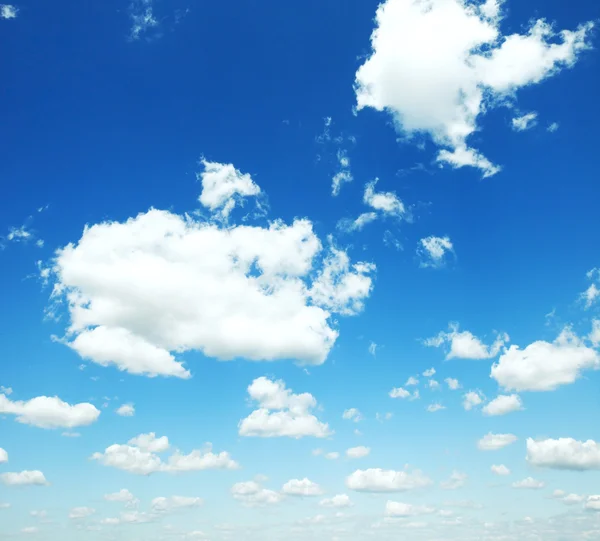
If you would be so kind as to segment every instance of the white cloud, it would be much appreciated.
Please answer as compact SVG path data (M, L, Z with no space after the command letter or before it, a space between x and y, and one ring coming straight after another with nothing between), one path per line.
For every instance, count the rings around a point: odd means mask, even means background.
M537 441L531 438L527 438L527 462L535 466L564 470L600 470L600 444L593 440L579 441L572 438L546 439Z
M54 281L53 302L66 302L71 321L64 341L84 358L104 366L112 365L134 374L188 378L190 373L176 356L194 350L221 360L240 358L259 360L293 359L306 364L323 364L339 333L332 326L333 314L354 315L360 312L371 291L374 265L365 262L353 264L346 252L334 246L330 237L326 251L308 219L296 219L291 226L277 220L264 227L244 225L230 226L154 209L123 222L105 222L86 227L79 241L58 250L51 266Z
M528 477L520 481L514 482L512 485L513 488L532 489L540 489L544 487L545 483L541 481L535 479L531 477Z
M440 386L439 382L433 379L431 379L428 381L428 385L430 389L435 390L435 389L439 389Z
M197 175L202 184L202 190L199 200L201 204L224 219L228 218L234 207L243 203L243 198L258 196L261 192L260 187L254 182L249 174L243 174L231 164L224 164L202 160L204 170Z
M291 390L287 389L283 381L273 381L265 377L261 377L254 380L248 388L249 397L258 403L259 407L239 423L239 434L243 436L266 437L282 437L301 438L307 436L323 438L332 434L328 424L318 420L311 412L317 405L317 401L310 393L294 394Z
M593 320L592 323L592 330L588 337L594 347L596 347L600 346L600 320Z
M13 392L13 389L9 387L0 386L0 393L6 395L6 396L10 396Z
M405 384L405 386L415 386L419 384L419 382L417 378L410 376Z
M385 510L386 517L408 517L435 513L435 508L425 506L420 506L387 500Z
M135 41L143 37L150 39L149 34L151 30L157 30L159 26L159 22L155 17L153 11L152 0L133 0L130 6L130 17L132 22L132 26L130 30L130 39Z
M338 196L343 185L353 181L353 176L350 169L350 162L347 153L344 149L338 149L337 158L339 165L339 171L334 176L332 180L332 196Z
M600 369L600 356L597 351L589 347L568 328L565 328L553 343L542 341L534 342L522 350L518 346L513 345L501 355L497 363L492 366L491 375L501 386L508 390L523 391L551 391L562 385L570 384L580 377L582 371L589 369Z
M17 17L18 13L19 10L14 5L6 4L0 4L0 18L5 19L12 19Z
M511 473L509 468L502 464L498 465L492 465L491 467L491 471L497 475L502 476L506 476L511 474L509 473Z
M450 390L457 390L461 388L461 386L458 380L454 378L446 378L445 381L447 384Z
M81 436L81 434L77 432L66 431L62 433L61 436L69 438L77 438Z
M432 368L426 370L421 374L425 377L429 378L436 374L436 372L435 368L432 367Z
M116 411L117 414L121 416L129 417L134 416L135 412L135 408L134 408L133 404L122 404Z
M449 323L449 332L440 332L437 336L424 340L424 345L431 347L440 347L444 345L450 346L446 358L448 360L456 358L477 360L484 359L490 359L498 355L505 343L509 341L509 336L505 333L499 334L493 344L489 345L484 344L481 340L468 331L459 331L459 325L456 323Z
M319 504L320 506L332 508L347 508L353 505L348 495L344 494L334 495L332 498L327 498L320 501Z
M389 392L389 396L392 398L399 398L403 399L408 398L411 396L411 392L403 388L394 388Z
M324 453L324 458L330 460L335 460L339 459L340 455L340 453L338 452L330 452L325 454Z
M33 470L35 471L28 471L26 470L21 472L12 472L0 474L0 481L7 486L25 486L36 485L40 486L49 484L41 471Z
M74 520L78 520L86 518L92 515L96 512L95 509L87 507L78 507L71 509L68 518Z
M447 490L454 490L463 487L468 479L468 475L462 472L457 471L453 471L449 479L440 483L440 488Z
M430 236L420 240L417 249L417 254L420 259L420 267L441 268L447 263L448 255L454 254L454 247L449 237L440 237Z
M323 492L320 486L307 478L301 479L292 479L284 484L282 488L282 492L287 495L294 496L317 496L322 494Z
M182 455L179 451L175 451L165 463L157 453L163 453L170 447L166 437L156 438L154 433L140 435L132 439L126 444L115 444L108 447L101 453L94 453L91 458L107 466L122 470L139 475L147 475L158 472L173 473L214 469L239 469L239 464L232 459L228 452L213 453L211 444L207 444L204 451L194 450L187 455Z
M458 168L467 165L481 168L484 177L494 175L500 169L467 144L470 136L479 129L479 118L485 111L502 104L506 97L513 98L518 90L529 85L538 83L575 63L580 52L588 47L588 40L593 24L588 23L573 31L564 30L557 34L545 20L533 21L526 34L501 35L500 26L503 15L500 1L491 0L477 6L460 0L432 0L425 2L410 0L387 0L377 8L376 27L371 36L372 53L357 71L355 88L358 110L368 107L391 113L398 130L408 138L426 133L441 149L437 159Z
M0 393L0 414L6 414L15 415L17 422L46 429L67 428L90 425L98 419L100 412L96 407L89 403L83 403L71 405L56 397L41 396L25 401L12 401Z
M359 447L355 447L347 449L346 454L349 458L361 458L365 457L369 455L371 450L369 447L361 446L357 446Z
M585 509L596 511L600 511L600 495L590 495L585 505Z
M553 122L547 127L547 131L551 133L553 133L557 131L559 129L560 125L558 122Z
M370 354L375 357L378 346L379 345L374 342L371 342L368 348L369 354Z
M343 413L342 418L346 420L351 420L355 422L359 422L364 419L361 413L358 409L354 408L351 408L346 410Z
M347 477L346 482L346 486L352 490L366 492L401 492L425 487L431 485L432 481L419 470L410 471L406 469L402 471L386 470L378 469L357 470Z
M202 498L196 497L172 496L170 497L160 497L154 498L151 502L151 508L154 513L166 513L174 510L200 507L204 502Z
M260 507L279 503L283 500L284 495L278 492L268 489L263 488L257 481L250 481L237 483L231 488L232 496L246 507Z
M480 450L487 451L497 450L507 446L516 442L518 438L512 434L494 434L490 432L478 441L477 445Z
M7 451L2 448L0 448L0 464L8 462L8 455Z
M566 505L573 505L581 503L585 501L585 496L572 493L563 497L562 500Z
M29 534L36 534L39 532L39 528L32 526L30 527L25 527L20 530L21 533L24 534L28 535Z
M129 506L135 506L140 502L128 489L122 489L115 493L107 494L103 497L106 501L123 503Z
M463 408L467 411L469 411L483 403L484 399L483 395L478 391L468 391L463 397Z
M407 211L404 204L394 192L376 192L375 187L379 179L375 179L365 185L365 189L363 197L364 204L370 207L375 211L385 216L390 216L398 218L406 217Z
M536 112L532 112L512 119L512 129L515 131L525 131L532 128L536 126L537 122L537 116L538 116Z
M432 403L434 404L430 404L427 408L427 411L431 413L434 413L438 411L444 410L447 408L446 407L438 403Z
M500 395L482 408L482 412L486 415L491 416L495 416L504 415L511 412L523 410L523 405L519 396L515 394L511 395Z

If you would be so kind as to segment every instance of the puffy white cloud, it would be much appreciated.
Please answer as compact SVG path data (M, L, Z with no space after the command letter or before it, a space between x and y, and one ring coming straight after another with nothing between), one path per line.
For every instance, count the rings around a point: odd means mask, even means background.
M13 389L9 387L5 387L0 385L0 394L5 394L3 395L9 396L13 393Z
M528 437L526 444L527 444L527 462L535 466L564 470L600 470L600 443L593 440L579 441L572 438L565 438L537 440Z
M528 477L520 481L514 482L512 485L513 488L532 489L540 489L544 487L545 483L541 481L535 479L531 477Z
M600 346L600 320L593 320L592 323L592 330L588 336L589 341L590 340L594 347L596 347Z
M331 452L324 454L324 458L330 460L336 460L340 457L340 453L338 452Z
M587 310L600 298L600 269L595 268L589 271L588 271L586 275L588 279L592 281L589 287L579 296L584 303Z
M507 446L516 442L518 438L512 434L494 434L490 432L478 441L477 445L480 450L487 451L497 450Z
M8 455L7 451L2 448L0 448L0 464L8 462Z
M106 501L123 503L129 506L133 506L138 505L139 501L128 489L122 489L115 493L107 494L103 496Z
M401 388L394 388L389 392L389 396L392 398L399 398L404 399L412 397L412 393L404 388L400 387Z
M359 422L363 420L363 418L364 418L359 410L355 408L348 408L350 409L346 409L343 413L342 418L346 420L351 420L355 422Z
M352 263L346 252L333 246L331 237L325 250L309 219L296 219L290 226L277 219L264 227L245 225L231 226L154 209L122 222L104 222L86 227L79 241L58 250L50 266L43 269L54 281L52 302L66 302L71 322L63 341L85 358L104 366L112 365L134 374L188 378L191 374L176 355L195 350L221 360L240 358L259 360L293 359L305 364L322 364L339 335L333 324L333 314L354 315L361 311L371 291L374 265L362 262Z
M353 504L350 499L348 495L344 494L334 495L332 498L327 498L320 501L319 504L320 506L332 508L347 508L352 506Z
M590 495L585 505L585 509L596 511L600 511L600 495Z
M433 413L437 412L438 411L444 410L447 408L439 403L434 403L432 404L431 404L426 408L428 412Z
M199 200L202 205L208 208L211 212L216 213L226 219L236 205L243 203L243 198L257 196L261 193L261 189L253 180L249 174L243 174L231 164L224 164L202 160L204 170L197 175L202 184L202 190Z
M129 13L132 24L129 37L133 41L137 40L143 37L150 39L151 35L149 35L153 29L157 30L159 26L159 22L154 15L153 11L152 0L132 0L134 1L130 4Z
M255 410L239 423L239 435L244 436L267 437L284 437L299 438L307 436L323 438L328 436L332 433L327 423L320 422L311 412L317 405L317 401L310 393L294 394L291 390L287 389L283 381L273 381L265 377L259 377L248 388L248 392L251 398L258 403L259 409Z
M436 372L435 368L432 367L432 368L426 370L421 374L425 377L431 377L436 374Z
M448 360L456 358L477 360L484 359L489 359L498 355L505 343L509 341L508 335L504 333L497 336L493 344L489 345L484 344L481 340L468 331L459 331L459 325L456 323L450 323L448 332L441 331L437 336L424 340L425 345L431 347L440 347L444 345L449 346L449 348L446 358Z
M537 123L537 116L538 116L536 112L532 112L527 114L526 114L512 119L512 129L515 131L525 131L534 127Z
M342 186L346 183L352 182L353 178L350 168L350 161L348 157L346 149L339 148L337 154L337 158L339 166L339 171L333 176L332 183L332 195L336 197L340 193Z
M504 389L519 391L551 391L562 385L574 383L585 369L600 369L600 356L598 352L588 346L568 328L565 328L553 343L542 341L534 342L522 350L518 346L513 345L501 355L497 363L492 366L491 375Z
M347 449L346 454L349 458L361 458L365 457L369 455L371 450L369 447L361 446L351 448Z
M237 483L232 487L231 492L233 497L247 507L259 507L267 505L276 504L282 501L284 497L284 495L278 492L268 489L263 488L257 481L249 481Z
M49 485L44 475L41 471L36 470L30 471L26 470L21 472L12 472L0 474L0 481L7 486L25 486L36 485L40 486L45 485Z
M213 453L211 444L207 444L204 451L194 450L186 456L177 451L169 457L165 463L157 453L165 452L170 446L166 437L156 438L154 433L150 434L144 434L132 439L126 444L114 444L105 449L102 453L94 453L91 458L105 465L140 475L147 475L158 472L172 473L213 469L239 469L239 464L231 458L228 452Z
M68 518L74 520L78 520L86 518L92 515L96 512L95 509L87 507L78 507L71 509Z
M6 4L0 4L0 18L5 19L12 19L17 17L18 13L19 10L14 5Z
M135 408L134 408L133 404L122 404L116 411L117 414L121 416L129 417L134 416L135 412Z
M391 517L408 517L429 514L436 512L434 508L426 506L418 506L410 504L392 501L388 500L386 503L385 512L386 516Z
M519 396L515 394L511 395L500 395L482 408L482 412L486 415L491 416L495 416L504 415L511 412L523 410L523 405Z
M282 488L282 492L287 495L294 496L317 496L322 494L323 492L320 486L307 478L301 479L292 479L285 483Z
M565 495L562 499L563 503L567 504L568 505L573 505L581 503L585 500L585 496L572 493L571 494Z
M492 465L491 467L491 471L497 475L502 476L506 476L511 474L509 473L511 473L509 468L502 464L498 465Z
M377 469L357 470L347 477L346 482L346 486L352 490L366 492L399 492L426 487L431 485L432 481L419 470L411 471L407 469L400 471Z
M468 475L465 473L457 471L453 471L451 475L447 480L440 483L440 487L445 490L454 490L463 487L468 479Z
M412 0L387 0L379 5L376 15L376 27L371 36L372 53L356 72L355 90L358 110L368 107L391 113L398 130L408 138L426 133L441 148L437 161L450 163L453 167L472 166L481 169L485 178L500 170L476 150L468 146L469 137L478 130L479 118L486 110L503 103L503 98L514 97L517 90L542 81L575 63L581 51L586 50L593 23L584 24L575 31L564 30L558 33L544 20L533 21L526 34L501 35L500 26L502 18L501 1L491 0L477 5L459 0L431 0L427 2Z
M172 496L170 497L160 497L154 498L151 502L151 508L154 513L165 513L173 510L200 507L204 502L202 498L196 497Z
M478 391L468 391L463 397L463 408L467 411L469 411L483 403L484 399L483 395Z
M67 428L90 425L98 419L100 412L96 407L88 403L83 403L71 405L56 397L41 396L25 401L11 401L4 394L0 394L0 414L8 414L15 415L18 422L46 429Z
M446 264L448 257L446 256L454 254L454 247L449 237L440 237L430 236L420 240L417 249L417 254L420 259L420 267L441 268Z
M108 525L112 525L114 526L122 524L139 524L148 523L158 519L156 514L137 511L128 511L121 513L119 518L106 518L101 520L99 524Z
M447 384L450 390L456 390L460 389L461 386L458 380L454 378L446 378L445 381Z
M411 377L410 376L405 384L405 386L414 386L418 385L419 382L418 379L412 376Z

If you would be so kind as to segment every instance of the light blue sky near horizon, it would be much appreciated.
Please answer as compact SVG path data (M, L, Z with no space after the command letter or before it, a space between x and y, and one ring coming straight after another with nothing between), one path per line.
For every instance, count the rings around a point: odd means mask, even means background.
M4 196L0 198L1 344L0 385L11 388L10 401L53 395L70 404L89 402L102 411L96 423L70 429L81 437L63 437L64 429L49 430L16 422L12 414L0 416L0 447L10 454L0 473L42 470L50 486L0 487L0 502L12 505L0 511L0 539L23 536L23 528L37 527L37 539L185 539L199 529L210 539L280 539L284 535L304 539L411 538L412 530L384 523L386 500L445 509L450 501L474 501L483 509L453 509L465 524L450 532L439 514L423 514L400 520L425 522L424 539L486 539L484 523L498 523L517 540L522 528L550 528L549 517L582 518L583 529L553 534L552 541L570 541L600 529L599 515L550 497L555 488L587 497L598 493L599 465L583 471L537 468L526 463L526 439L599 440L599 372L586 369L575 382L544 392L520 391L524 410L491 417L463 407L464 393L479 390L488 401L505 392L489 372L498 359L445 359L447 350L422 344L455 322L488 345L504 331L522 349L540 339L551 343L568 324L581 338L590 334L599 304L586 310L580 296L591 284L585 273L600 265L596 236L600 225L596 127L599 121L597 30L589 32L590 49L581 52L573 66L517 91L516 105L489 107L468 142L503 170L488 179L473 167L455 168L435 162L440 147L426 134L404 141L388 113L366 108L356 113L355 75L368 56L378 2L310 1L298 7L268 1L260 5L149 1L158 24L140 39L130 40L131 14L142 5L112 0L99 4L23 2L14 19L0 19L2 98L0 105L0 174ZM135 375L88 361L51 336L63 337L71 316L63 305L58 322L44 317L53 287L40 279L38 264L48 266L59 249L79 241L86 225L125 221L154 207L201 221L211 214L200 205L202 157L249 173L269 201L266 218L243 220L253 202L232 211L231 227L307 218L325 247L329 234L353 261L374 262L373 287L356 316L333 315L329 322L340 334L322 366L305 366L290 359L220 361L193 350L176 355L192 373L191 379ZM248 398L247 386L261 376L283 381L294 393L311 393L319 404L313 413L334 432L329 438L243 437L237 425L258 406ZM148 432L168 437L172 448L188 453L211 441L215 452L228 451L242 468L140 476L99 464L90 455ZM525 31L531 18L547 18L563 30L599 18L598 6L585 1L506 0L500 28L504 36ZM203 497L202 507L175 511L145 524L104 525L100 519L119 516L124 507L103 497L126 487L141 501L139 510L148 512L151 498L176 496ZM424 472L435 484L414 491L361 493L344 485L352 471L379 468L400 471L408 464ZM275 506L247 508L230 495L232 485L266 475L263 487L277 491L290 479L310 478L325 492L316 498L288 497ZM411 211L412 221L387 215L357 231L343 232L338 223L370 210L363 200L365 185L375 179L377 192L394 192ZM455 253L436 268L425 268L417 251L421 238L449 236ZM353 177L334 198L331 193L340 148L347 152ZM516 435L516 443L495 451L479 451L477 441L489 432ZM419 375L420 400L391 399L388 392ZM510 129L513 117L536 110L539 124L521 133ZM346 509L322 508L320 500L347 493L355 505ZM455 470L469 475L465 485L450 491L439 487ZM531 476L546 483L542 490L514 489L510 484ZM81 521L67 518L71 508L92 507L96 513ZM371 454L358 460L345 457L346 448L369 446ZM10 229L24 227L33 235L24 242L9 241ZM428 389L422 373L433 366L440 390ZM114 411L125 402L135 404L134 417L120 417ZM341 418L348 408L358 408L364 417L360 423ZM505 464L512 472L504 478L490 472L491 464ZM311 454L317 448L342 454L338 461ZM326 522L310 526L297 521L324 514ZM450 391L444 379L457 378L462 388ZM29 512L44 509L49 521L35 519ZM425 408L436 402L447 408L431 414ZM231 535L215 527L225 522L234 525ZM383 242L387 234L398 240L400 249Z

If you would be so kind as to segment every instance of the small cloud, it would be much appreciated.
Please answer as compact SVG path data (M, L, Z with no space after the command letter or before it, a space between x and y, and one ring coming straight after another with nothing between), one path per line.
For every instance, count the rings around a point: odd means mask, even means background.
M343 412L342 418L346 420L351 420L355 422L360 422L364 418L360 411L358 409L354 408L349 408Z
M547 127L547 131L551 133L553 133L557 131L559 129L560 125L558 122L553 122Z
M5 19L13 19L17 17L19 11L18 8L13 5L7 4L0 4L0 18Z
M159 33L158 31L159 23L155 17L153 11L152 0L134 0L130 6L130 18L132 22L132 26L130 30L130 39L134 41L138 40L142 37L146 37L146 39L151 39L154 37L158 37ZM149 35L152 30L156 31L154 35Z
M134 416L135 412L135 408L134 408L133 404L123 404L123 405L119 407L116 411L118 415L126 417L130 417Z
M447 384L450 390L456 390L460 389L461 386L458 380L454 378L448 378L444 379Z
M536 112L532 112L519 117L517 117L512 119L512 129L515 131L525 131L532 128L536 126L537 122L537 116L538 116Z
M436 373L435 367L434 369L433 367L424 371L422 375L425 377L429 378L435 375Z
M375 356L378 348L378 344L374 343L376 342L371 342L368 349L370 355Z
M435 403L428 406L427 409L428 412L433 413L446 409L446 407L438 403Z
M449 256L454 254L454 247L452 242L448 236L440 237L430 236L420 240L417 250L417 255L420 260L420 266L424 268L440 268L446 265Z

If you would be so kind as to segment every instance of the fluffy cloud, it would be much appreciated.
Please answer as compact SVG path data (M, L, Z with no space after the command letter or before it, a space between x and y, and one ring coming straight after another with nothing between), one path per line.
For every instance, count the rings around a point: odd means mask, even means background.
M239 432L240 436L275 437L284 437L299 438L307 436L323 438L328 436L332 433L328 424L320 422L311 412L317 405L317 401L310 393L294 394L291 390L286 388L283 381L273 381L265 377L259 377L248 388L249 397L258 403L259 409L255 410L246 418L239 422Z
M421 374L425 377L431 377L436 374L436 372L435 368L432 367L432 368L426 370Z
M324 458L330 460L336 460L340 457L340 453L338 452L331 452L324 454Z
M344 494L339 494L341 495L336 495L331 498L327 498L320 501L319 504L320 506L332 508L347 508L353 505L348 495Z
M574 383L585 369L600 369L600 356L597 351L585 345L584 341L575 335L569 328L565 328L553 343L542 341L534 342L522 350L518 346L513 345L501 355L497 363L492 366L491 375L504 389L519 391L551 391L562 385Z
M453 471L449 479L440 483L440 488L447 490L454 490L463 487L468 479L468 475L464 473L457 471Z
M586 509L596 511L600 511L600 495L591 495L593 496L589 496L585 506Z
M410 376L405 384L405 386L414 386L418 385L419 382L417 378Z
M450 323L448 332L441 331L437 336L425 340L424 345L431 347L435 347L448 346L448 351L446 355L447 360L456 358L463 359L471 359L476 360L493 358L498 355L505 343L509 341L508 334L499 334L493 344L489 345L484 344L481 340L468 331L459 331L459 325L456 323Z
M0 481L7 486L25 486L36 485L40 486L45 485L49 485L43 473L37 470L29 471L26 470L18 473L14 472L4 473L0 475Z
M346 420L351 420L355 422L359 422L363 420L363 417L361 413L358 409L354 408L349 408L343 412L342 418Z
M544 487L545 483L541 481L535 479L531 477L528 477L520 481L514 482L512 485L513 488L532 489L540 489Z
M134 1L130 4L129 13L132 24L130 31L130 39L134 41L144 37L151 39L152 35L150 34L153 30L157 31L159 26L159 22L154 15L152 4L153 0L132 0Z
M293 359L306 364L323 364L339 333L332 326L332 314L353 315L361 311L371 291L374 265L367 263L352 263L346 253L330 243L326 251L308 219L297 219L290 225L275 221L264 227L246 225L230 226L154 209L123 222L105 222L86 227L79 241L58 250L50 268L54 282L53 301L67 303L71 321L64 341L83 357L103 366L114 365L120 370L151 376L190 377L190 373L175 355L194 350L221 360L240 358L259 360ZM213 194L209 201L222 201Z
M413 400L418 399L420 396L418 389L413 392L413 393L401 387L399 388L394 388L389 392L389 396L392 398L408 399Z
M523 406L522 402L519 396L515 394L511 395L500 395L482 408L482 412L486 415L491 416L495 416L504 415L511 412L522 410Z
M440 237L430 236L420 240L417 249L417 255L419 258L421 267L439 268L444 266L447 262L448 256L454 254L454 247L449 237Z
M512 119L512 129L515 131L525 131L534 127L537 123L537 116L538 116L536 112L532 112Z
M259 482L253 481L236 483L231 489L231 493L233 497L247 507L259 507L272 504L276 504L282 501L285 495L275 491L263 488Z
M458 390L461 386L458 380L454 378L446 378L445 381L447 384L449 389L452 390Z
M83 403L71 405L56 397L40 396L27 401L11 401L4 394L0 394L0 414L10 414L15 415L18 422L46 429L67 428L90 425L98 419L100 412L96 407L88 403Z
M510 469L505 466L506 465L500 464L502 465L492 465L491 467L491 471L497 475L502 476L510 475Z
M480 450L487 451L497 450L512 444L517 441L517 437L512 434L497 434L489 433L478 441L477 445Z
M0 448L0 464L8 462L8 455L7 451L2 448Z
M204 503L202 499L197 497L172 496L170 497L160 497L154 498L151 502L151 508L154 513L166 513L173 510L191 508L200 507Z
M485 178L494 174L500 169L468 144L468 139L478 128L479 116L491 107L501 104L504 98L513 97L520 88L537 83L575 63L580 52L588 47L588 40L593 24L584 24L575 31L564 30L557 34L545 20L533 21L526 34L501 35L500 26L502 18L501 1L489 0L478 5L460 0L431 0L427 2L412 0L387 0L377 8L376 27L371 36L372 53L357 72L355 87L358 110L368 107L391 113L399 131L409 138L416 135L427 134L441 149L437 158L440 163L448 163L454 167L471 166L481 169Z
M435 512L435 509L427 506L420 506L387 500L385 510L386 517L408 517L427 514L431 514Z
M563 470L576 470L580 471L589 470L600 470L600 443L590 440L584 442L576 440L572 438L567 438L536 440L528 438L526 443L527 445L527 462L535 466Z
M135 409L133 405L131 404L125 404L121 406L116 410L117 414L121 416L130 417L134 415L135 413Z
M320 486L307 478L301 479L293 479L285 483L282 488L282 492L287 495L294 496L317 496L322 494L323 492Z
M592 282L588 288L579 296L584 303L587 310L600 298L600 269L595 268L587 272L586 276Z
M0 4L0 18L5 19L12 19L17 17L18 13L18 7L17 9L14 5L6 4Z
M139 501L128 489L122 489L115 493L107 494L103 497L106 501L123 503L129 506L133 506L138 505Z
M593 320L592 323L592 330L588 336L589 341L590 340L594 347L596 347L600 346L600 320Z
M361 446L357 446L359 447L355 447L347 449L346 454L349 458L361 458L365 457L369 455L371 450L369 447Z
M357 470L347 477L346 482L346 486L352 490L366 492L399 492L426 487L431 485L432 481L419 470L411 471L407 469L401 471L378 469Z
M426 408L428 412L433 413L446 409L446 407L438 403L435 403L431 404Z
M470 391L464 394L463 401L463 408L467 411L469 411L483 403L484 399L483 395L478 391Z
M194 450L186 456L177 451L170 456L165 463L157 453L164 453L170 447L166 437L156 438L154 433L150 434L144 434L132 439L126 444L115 444L108 447L101 453L94 453L91 458L105 465L140 475L147 475L158 472L176 473L181 472L206 470L211 469L239 469L238 463L233 460L227 452L213 453L211 444L207 444L204 451Z
M96 512L95 509L87 507L78 507L71 509L68 518L74 520L78 520L86 518L92 515Z

